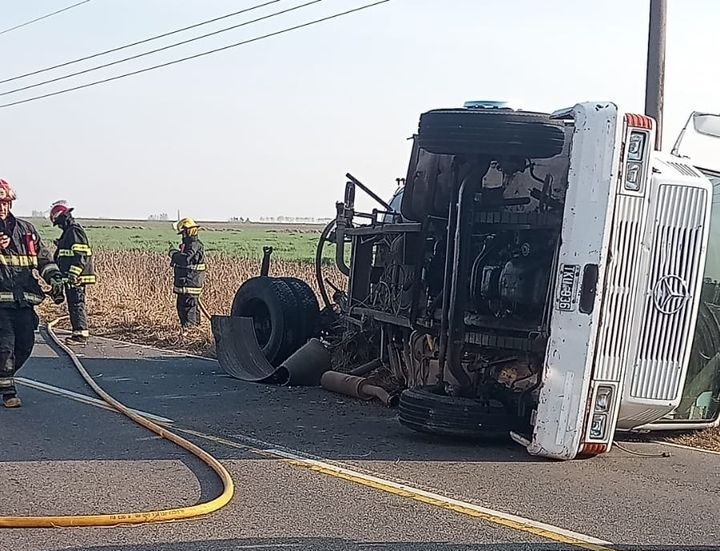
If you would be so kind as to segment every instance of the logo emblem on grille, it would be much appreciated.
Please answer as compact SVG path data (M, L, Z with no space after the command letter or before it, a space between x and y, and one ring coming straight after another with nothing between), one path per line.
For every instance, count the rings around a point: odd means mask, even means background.
M690 293L683 279L675 275L665 275L657 281L653 289L653 302L656 309L663 314L671 315L676 313L682 309L685 304L690 298Z

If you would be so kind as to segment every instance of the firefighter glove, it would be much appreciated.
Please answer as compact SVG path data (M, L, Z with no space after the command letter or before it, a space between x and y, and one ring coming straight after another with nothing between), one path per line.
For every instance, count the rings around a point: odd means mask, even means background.
M74 273L70 272L68 275L67 280L68 284L73 287L76 287L80 285L80 280L78 275Z
M64 281L62 276L59 272L50 277L50 287L51 285L50 295L55 304L61 304L64 300Z

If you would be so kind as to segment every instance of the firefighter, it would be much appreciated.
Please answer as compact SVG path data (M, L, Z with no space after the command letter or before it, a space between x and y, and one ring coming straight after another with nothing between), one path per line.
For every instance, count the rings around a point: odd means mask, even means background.
M72 214L74 208L69 208L65 202L56 202L50 208L50 219L53 225L58 226L62 231L61 237L56 241L57 247L54 258L66 282L66 295L72 333L65 341L68 345L81 345L86 344L89 334L86 307L86 286L96 282L92 259L92 251L85 230L75 219Z
M174 225L178 235L182 235L182 242L179 249L171 246L169 254L174 272L174 292L177 296L177 311L182 329L182 334L186 335L191 328L199 326L200 322L199 299L203 287L205 275L205 256L203 244L198 237L199 227L192 218L183 218Z
M16 196L8 183L0 178L0 396L5 407L14 408L22 406L14 382L15 374L32 354L35 338L34 334L39 322L34 307L44 301L44 293L34 275L35 268L51 288L51 295L57 304L63 301L63 277L50 252L44 245L33 225L28 222L14 217L11 211Z

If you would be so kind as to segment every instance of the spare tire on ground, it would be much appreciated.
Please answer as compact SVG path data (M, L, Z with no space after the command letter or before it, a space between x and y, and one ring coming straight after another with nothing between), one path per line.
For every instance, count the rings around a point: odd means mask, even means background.
M418 147L432 153L444 155L472 155L489 156L495 158L517 157L526 158L549 158L561 153L565 138L564 123L550 118L547 114L528 112L473 109L438 109L421 114L418 135Z
M415 431L447 437L467 439L488 439L509 438L509 432L518 429L520 424L516 416L510 415L500 402L493 400L480 400L447 396L440 385L406 389L400 396L399 413L399 420L401 424Z
M301 344L302 318L295 295L287 283L277 278L259 276L248 280L242 284L236 293L231 310L231 316L252 318L258 344L266 358L273 366L277 366L291 355Z
M301 340L298 344L298 348L306 343L305 342L311 338L316 337L319 331L320 319L320 309L316 294L306 282L297 278L289 277L282 277L281 280L286 283L294 295L298 305L298 312L300 320L299 331L299 336Z

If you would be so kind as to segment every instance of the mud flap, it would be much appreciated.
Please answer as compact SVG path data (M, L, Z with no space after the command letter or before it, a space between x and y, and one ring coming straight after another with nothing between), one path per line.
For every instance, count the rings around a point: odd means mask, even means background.
M211 320L212 330L216 345L216 352L218 361L225 372L232 377L246 381L270 384L286 384L289 379L289 374L286 368L281 366L276 368L269 363L263 353L257 341L252 318L231 316L213 316Z

